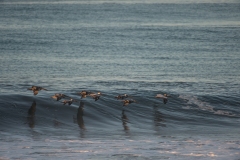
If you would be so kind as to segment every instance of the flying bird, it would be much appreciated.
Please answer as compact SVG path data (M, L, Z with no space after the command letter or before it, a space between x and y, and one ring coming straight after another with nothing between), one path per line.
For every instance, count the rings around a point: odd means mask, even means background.
M78 93L81 95L81 98L87 98L85 97L89 95L93 92L87 91L82 91Z
M88 95L90 96L94 99L95 99L96 102L100 97L101 93L102 92L97 92L99 93L92 93Z
M156 98L162 98L163 99L163 103L166 104L168 101L168 97L172 97L169 95L165 94L161 95L163 94L158 94L157 93Z
M74 102L76 102L78 101L71 98L70 100L65 100L61 102L65 105L66 104L70 105Z
M126 94L120 95L119 93L119 95L115 97L115 98L119 100L119 99L123 99L122 100L129 97L130 96Z
M96 102L97 100L101 97L99 96L103 94L100 92L96 93L88 91L81 91L79 94L81 95L81 100L83 98L87 98L85 97L90 96L94 99L95 99Z
M132 99L128 100L123 100L122 103L123 101L123 106L126 106L132 103L136 103L136 101Z
M57 100L58 101L64 98L72 98L64 94L58 93L57 93L53 96L52 97L52 98Z
M30 88L28 88L28 90L32 90L35 96L36 95L37 95L40 90L46 90L46 91L48 90L42 87L37 86L33 86Z

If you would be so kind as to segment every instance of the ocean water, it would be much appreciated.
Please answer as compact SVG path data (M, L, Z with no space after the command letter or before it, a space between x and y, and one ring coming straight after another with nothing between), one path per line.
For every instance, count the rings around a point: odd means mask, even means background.
M240 160L240 154L240 47L240 3L236 0L227 1L221 0L206 0L199 2L190 0L176 1L153 0L145 1L130 0L114 1L106 0L78 1L61 0L57 1L11 0L7 1L1 0L0 5L0 142L0 159L224 159ZM55 93L63 93L77 100L71 105L65 105L51 98ZM77 94L83 90L103 93L97 102L90 97L82 98ZM137 102L124 106L122 102L114 97L120 94L127 94ZM34 85L46 88L35 95L28 88ZM162 99L155 98L156 94L169 94L168 103L164 104Z

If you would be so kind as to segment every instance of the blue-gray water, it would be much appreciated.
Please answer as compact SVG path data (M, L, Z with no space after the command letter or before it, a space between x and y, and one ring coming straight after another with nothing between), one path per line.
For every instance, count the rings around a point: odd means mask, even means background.
M0 133L0 159L176 159L239 159L240 155L240 89L240 1L211 1L206 0L199 3L190 0L180 1L71 1L64 0L58 1L2 1L0 3ZM79 101L69 106L61 103L50 97L56 93L63 93ZM77 93L83 90L100 91L104 94L96 102L89 97L81 99ZM124 107L120 101L113 98L119 94L128 94L138 102ZM41 91L35 96L27 89L33 85L44 87L49 91ZM167 104L163 104L162 100L155 98L156 94L170 94ZM80 101L84 102L84 108L79 107ZM36 110L28 111L32 105Z

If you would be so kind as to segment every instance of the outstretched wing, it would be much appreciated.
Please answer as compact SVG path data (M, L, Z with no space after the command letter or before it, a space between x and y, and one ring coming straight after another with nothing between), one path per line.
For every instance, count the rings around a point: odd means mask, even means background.
M156 97L157 98L168 98L166 97L165 96L161 94L157 94Z

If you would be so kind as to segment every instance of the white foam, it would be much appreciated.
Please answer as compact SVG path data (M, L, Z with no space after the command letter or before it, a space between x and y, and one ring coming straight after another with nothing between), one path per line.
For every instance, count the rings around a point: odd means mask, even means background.
M202 101L197 98L197 96L184 95L180 95L179 98L186 100L188 105L186 106L181 107L184 109L196 109L206 111L212 112L213 114L229 116L236 116L236 114L233 114L233 113L229 111L219 110L214 109L214 107L209 104L210 103L204 102ZM195 107L193 106L197 106L197 108Z
M200 158L207 158L216 157L222 159L236 159L239 155L240 144L237 135L228 137L228 141L232 142L227 144L225 138L217 136L212 137L198 136L193 138L185 136L173 137L150 136L138 137L134 137L134 139L98 139L94 138L90 139L80 139L77 137L72 137L72 139L63 139L63 137L52 137L32 139L32 138L23 136L5 135L1 134L2 139L1 142L1 159L16 159L14 158L24 159L30 156L34 159L46 159L44 158L57 159L60 157L63 159L79 159L79 152L81 155L81 159L94 159L129 158L133 157L136 158L147 158L160 159L164 157L168 159L174 159L178 157L185 159L197 157Z

